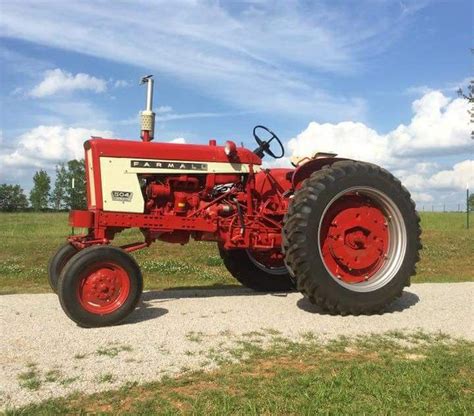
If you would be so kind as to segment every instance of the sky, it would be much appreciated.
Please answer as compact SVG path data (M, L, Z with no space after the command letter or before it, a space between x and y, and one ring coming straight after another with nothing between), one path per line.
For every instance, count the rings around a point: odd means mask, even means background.
M265 160L268 166L288 166L291 155L308 156L317 151L333 151L342 156L376 163L392 171L407 186L419 207L448 204L448 209L463 203L467 184L474 188L474 140L470 139L469 104L455 93L460 86L465 89L473 75L473 6L470 0L308 0L304 1L226 0L216 1L180 0L168 1L122 0L116 1L0 0L0 183L20 184L28 193L35 170L45 169L53 176L58 162L83 157L82 144L90 135L139 140L138 113L145 105L145 88L138 86L141 75L155 74L156 140L206 144L212 137L222 144L229 139L253 148L252 127L262 123L277 133L285 145L287 157L278 161Z

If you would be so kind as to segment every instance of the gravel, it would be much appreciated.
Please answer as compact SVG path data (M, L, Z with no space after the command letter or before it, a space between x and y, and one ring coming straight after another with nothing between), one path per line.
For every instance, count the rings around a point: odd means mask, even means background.
M414 284L382 315L352 317L330 316L322 312L297 293L283 294L257 294L246 289L208 290L175 290L143 293L141 306L121 326L93 329L80 329L64 315L55 294L25 294L0 296L0 408L12 407L64 395L76 391L89 393L116 388L127 382L156 380L165 375L173 375L200 368L210 369L216 366L220 357L241 339L270 340L275 334L297 340L310 331L323 341L342 335L354 335L384 332L394 330L441 332L470 340L474 340L473 315L474 283L456 283L452 284Z

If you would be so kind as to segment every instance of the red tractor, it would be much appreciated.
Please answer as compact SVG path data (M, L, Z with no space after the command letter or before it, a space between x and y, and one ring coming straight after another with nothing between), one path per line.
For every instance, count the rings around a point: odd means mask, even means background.
M142 142L93 138L84 142L85 154L88 210L71 210L69 221L71 226L88 229L86 234L69 236L66 242L52 258L49 265L49 281L67 315L80 326L95 327L117 324L133 311L141 295L143 284L140 267L128 253L148 246L157 240L182 244L195 240L216 242L226 268L241 284L254 290L271 292L299 290L312 302L333 314L376 314L401 294L414 272L421 246L419 219L409 193L393 175L376 165L337 157L332 154L319 154L302 161L293 168L262 168L262 158L266 155L276 159L283 157L284 149L279 137L266 127L256 126L252 131L258 146L253 152L228 140L223 147L211 140L208 145L153 143L154 115L152 111L153 79L146 76L142 81L148 84L147 109L142 112ZM115 235L127 228L140 228L144 241L119 247L110 245Z

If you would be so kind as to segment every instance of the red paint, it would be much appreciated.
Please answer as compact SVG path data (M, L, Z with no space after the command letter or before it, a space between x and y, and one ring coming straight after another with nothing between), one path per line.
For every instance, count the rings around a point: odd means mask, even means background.
M130 288L130 279L128 273L121 267L112 263L96 263L83 277L80 282L77 293L79 302L84 309L91 313L101 315L112 313L120 308L129 296Z
M95 208L95 204L92 204L90 188L89 184L91 183L90 181L94 180L94 179L90 177L89 167L92 162L92 160L89 161L89 156L87 152L85 152L85 169L86 185L87 183L86 190L87 206L90 208Z
M88 234L68 237L71 244L80 249L97 244L109 244L117 233L128 228L139 228L144 236L144 241L123 248L130 251L146 247L156 240L184 244L191 239L221 242L225 249L251 249L264 264L281 265L281 229L293 187L313 171L335 160L320 159L308 163L297 169L267 169L255 172L254 167L261 165L261 159L250 150L237 146L232 142L227 142L229 155L225 154L225 146L217 146L213 139L206 145L199 145L129 141L117 139L93 138L85 142L84 147L91 150L87 158L87 166L93 166L93 178L87 168L87 181L94 181L96 205L91 204L92 196L88 195L88 211L72 211L70 218L71 226L88 228ZM143 214L108 212L103 212L100 161L100 157L121 157L149 160L177 160L195 162L243 163L249 165L249 173L212 173L200 172L184 174L160 174L150 173L142 176L145 202ZM227 188L218 187L230 184Z
M143 142L149 142L154 139L152 138L149 130L143 130L141 134L141 139L142 137Z
M94 212L90 211L78 210L72 210L69 214L69 224L72 226L82 228L89 228L93 227L94 221Z
M321 250L325 264L333 276L347 283L360 283L368 280L376 274L384 264L389 246L389 233L385 216L382 210L367 197L353 194L343 196L334 202L326 213L322 223L320 237Z
M86 149L90 147L95 155L109 157L121 157L145 159L192 161L215 162L220 162L229 163L229 159L224 150L224 146L217 146L186 144L142 142L116 139L93 138L85 142ZM244 148L238 148L235 160L238 163L259 165L262 163L260 158L251 151Z

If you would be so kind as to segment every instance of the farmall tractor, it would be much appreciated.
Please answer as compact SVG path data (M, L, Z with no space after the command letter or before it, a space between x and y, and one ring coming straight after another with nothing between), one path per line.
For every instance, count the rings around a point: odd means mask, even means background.
M88 229L85 235L71 235L49 262L49 280L66 314L81 327L97 327L116 324L129 315L137 305L143 288L143 280L139 265L129 253L147 247L157 240L178 244L188 243L190 239L217 243L219 252L228 271L243 285L254 290L272 292L297 290L322 309L333 314L370 314L382 312L387 305L400 296L414 274L421 246L419 219L409 193L393 175L376 165L320 153L294 164L294 168L262 168L263 156L279 159L284 156L284 146L275 133L263 126L256 126L252 132L258 147L252 151L228 141L221 147L212 139L208 145L153 143L154 115L152 111L153 80L150 75L142 80L147 86L147 108L141 115L141 142L98 138L94 137L84 143L88 210L72 210L69 218L70 226ZM144 240L120 247L111 245L115 235L128 228L139 228Z

